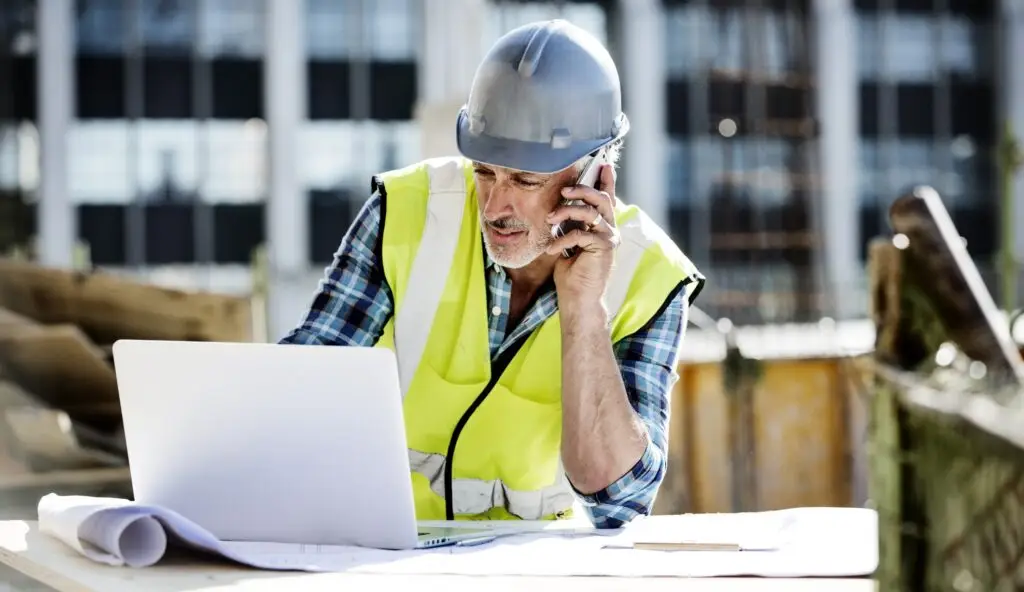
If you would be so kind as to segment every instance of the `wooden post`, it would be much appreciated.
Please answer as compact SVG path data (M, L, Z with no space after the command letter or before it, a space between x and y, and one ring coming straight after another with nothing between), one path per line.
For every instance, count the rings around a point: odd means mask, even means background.
M876 373L870 427L870 497L880 516L880 563L876 575L881 590L905 591L930 589L995 590L1020 570L1022 547L1014 537L1024 526L1024 448L1009 462L992 457L991 434L977 421L951 421L971 395L983 399L982 405L997 405L1015 396L1024 380L1024 362L1009 336L1009 332L937 193L932 188L920 187L894 201L890 209L890 223L896 233L892 240L875 240L870 249L871 314L876 326ZM970 387L984 390L978 395L964 394L962 386L927 386L937 370L952 371L935 356L945 343L956 346L972 367L985 369ZM1004 412L987 415L1009 415L1016 406L1007 405ZM1009 432L1024 430L1024 419Z
M728 429L728 441L730 448L730 464L732 508L734 512L755 511L759 509L756 438L754 432L754 416L753 403L755 386L760 376L760 366L756 361L745 357L736 343L734 326L724 331L727 347L722 371L724 392L727 398Z
M1006 124L997 150L1001 193L1001 203L1000 214L1002 218L1000 249L1000 272L1002 288L1002 307L1009 311L1019 306L1017 290L1019 279L1019 269L1014 253L1014 238L1019 229L1015 229L1014 178L1019 168L1024 165L1024 154L1010 124Z
M982 279L937 192L929 187L917 187L911 192L901 196L890 206L890 222L902 246L906 263L903 284L909 291L903 296L910 297L917 308L927 308L930 312L928 322L918 322L915 329L928 339L931 349L938 346L937 340L952 340L969 358L985 364L985 380L994 391L1006 386L1024 384L1024 363L1004 321L996 322L1000 313ZM907 359L902 367L909 369L921 362Z
M251 269L252 283L251 296L252 310L253 342L266 342L269 337L269 330L270 318L268 301L270 286L269 257L267 248L265 244L260 244L253 250L251 258Z
M915 589L907 572L907 559L918 542L905 529L905 511L914 501L906 497L904 489L908 483L913 481L912 466L904 462L900 423L901 416L897 391L890 385L876 376L869 423L869 500L879 514L879 565L876 575L880 590L902 591ZM871 315L876 327L876 361L904 368L919 363L927 349L913 330L912 312L905 306L903 252L888 239L877 239L869 246L869 273L871 292Z

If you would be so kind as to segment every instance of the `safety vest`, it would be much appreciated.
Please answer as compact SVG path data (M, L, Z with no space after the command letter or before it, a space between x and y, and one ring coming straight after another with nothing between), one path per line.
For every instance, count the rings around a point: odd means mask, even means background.
M394 313L377 345L395 350L398 362L417 519L423 520L466 519L548 519L569 517L575 498L561 465L561 337L558 312L492 362L489 346L487 292L482 238L472 168L465 158L430 159L374 178L374 187L386 190L382 254L383 271L394 298ZM661 230L638 207L616 204L616 221L623 238L604 300L612 315L611 336L615 342L642 328L661 309L668 296L682 284L692 302L703 285L704 277Z

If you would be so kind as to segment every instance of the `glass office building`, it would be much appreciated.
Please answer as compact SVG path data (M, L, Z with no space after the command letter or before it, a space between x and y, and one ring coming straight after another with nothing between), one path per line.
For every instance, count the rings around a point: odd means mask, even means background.
M70 198L78 208L78 237L89 245L95 265L139 267L189 263L248 264L254 248L265 240L264 207L268 189L266 179L267 133L264 90L266 12L262 0L76 0L74 118L69 130L68 173ZM351 210L350 190L367 187L370 172L416 158L416 130L410 121L416 90L417 1L387 0L360 3L325 0L303 0L309 25L306 40L307 115L295 146L310 216L309 259L318 263L329 259ZM9 116L21 129L5 143L4 161L29 159L9 154L35 150L32 126L35 102L34 53L30 47L14 55L14 110ZM35 172L23 166L14 180L9 165L0 184L16 184L31 197ZM30 31L32 11L24 8L20 23Z
M829 283L856 297L851 309L864 315L864 245L885 230L885 205L909 184L930 183L942 193L975 257L987 268L999 241L995 149L1009 90L1024 94L1020 77L1006 81L1007 35L1023 38L1021 20L995 0L617 0L557 2L450 0L299 0L304 29L298 53L302 71L274 70L270 0L75 0L71 18L71 82L62 86L69 102L66 151L49 160L42 153L40 74L40 49L45 0L5 0L0 9L0 250L23 242L43 225L38 200L44 181L39 162L66 170L66 198L74 206L73 236L88 246L93 264L117 270L203 269L202 282L183 272L174 276L187 285L244 291L252 286L248 266L256 247L270 240L273 143L273 72L286 71L302 102L294 132L288 135L303 220L290 227L303 229L290 257L316 276L329 260L345 228L366 196L370 174L421 158L424 129L416 114L433 67L424 55L432 7L486 5L484 45L506 29L534 19L564 16L600 36L618 59L635 128L623 157L623 194L650 207L688 254L713 278L701 301L705 311L746 323L810 320L830 313ZM830 47L820 23L842 28L849 23L849 43ZM822 70L822 64L847 63L849 69Z
M858 65L860 113L860 230L862 242L884 230L887 201L908 185L922 183L933 185L940 193L975 257L986 260L995 256L999 239L996 148L1000 130L999 13L993 0L857 0ZM1017 56L1018 67L1024 68Z
M690 255L715 274L714 287L708 286L718 314L743 322L806 319L819 314L813 256L818 239L812 206L818 168L813 152L817 128L815 121L810 20L807 2L668 2L666 13L669 170L670 229Z

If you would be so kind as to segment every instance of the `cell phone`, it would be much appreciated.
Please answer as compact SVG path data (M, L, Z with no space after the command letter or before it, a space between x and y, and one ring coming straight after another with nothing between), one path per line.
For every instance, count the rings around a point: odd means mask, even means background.
M606 163L606 154L605 149L601 148L596 153L592 154L577 179L575 184L596 188L602 164ZM586 229L586 223L570 219L551 227L552 236L556 239L578 229ZM562 198L561 204L570 206L585 205L584 201L579 199L571 200ZM563 256L568 259L576 255L577 248L573 247L569 249L563 249Z

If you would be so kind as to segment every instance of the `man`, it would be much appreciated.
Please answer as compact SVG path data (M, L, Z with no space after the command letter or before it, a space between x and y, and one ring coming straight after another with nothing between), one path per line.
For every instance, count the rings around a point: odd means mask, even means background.
M568 517L573 506L583 506L597 527L616 527L650 510L665 472L669 397L689 306L705 280L672 242L645 214L616 200L614 164L629 123L622 111L619 78L611 57L596 39L568 22L557 20L518 27L498 40L476 72L468 103L457 116L457 142L463 158L433 159L373 178L373 193L344 238L303 322L284 339L284 343L389 347L397 354L418 519L547 519ZM596 188L575 185L578 176L590 164L601 165ZM573 221L582 227L554 239L551 226Z

